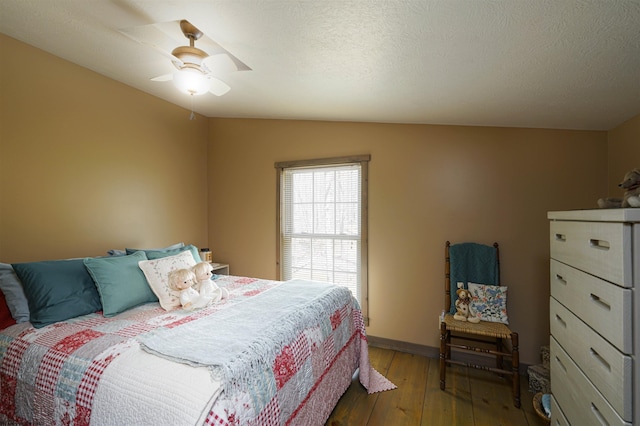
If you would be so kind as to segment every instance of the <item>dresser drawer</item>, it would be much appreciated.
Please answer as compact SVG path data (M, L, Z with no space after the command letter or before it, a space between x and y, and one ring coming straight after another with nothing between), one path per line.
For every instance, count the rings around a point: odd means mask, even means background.
M561 409L556 400L552 394L550 407L551 413L551 426L571 426Z
M624 223L550 221L550 250L552 258L624 287L633 287L631 244L631 225Z
M632 330L632 290L617 286L552 259L550 263L550 279L551 295L569 309L578 317L624 353L631 354L633 349Z
M550 344L551 358L550 362L552 379L551 384L553 394L570 424L580 426L593 425L597 426L608 425L632 425L624 421L598 391L571 359L552 335Z
M550 322L551 334L593 384L622 418L628 421L632 420L632 388L633 384L632 371L632 360L630 356L624 355L579 319L552 297L550 303Z

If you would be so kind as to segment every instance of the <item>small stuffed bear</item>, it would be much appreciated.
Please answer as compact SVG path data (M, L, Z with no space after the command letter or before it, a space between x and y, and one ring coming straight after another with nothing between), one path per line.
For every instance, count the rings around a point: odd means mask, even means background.
M195 273L189 269L180 269L169 272L169 287L175 291L180 292L180 301L183 308L189 310L198 309L207 306L210 302L212 298L209 296L204 296L198 293L193 287L197 282Z
M225 288L221 288L213 281L211 279L213 275L213 268L209 262L199 262L190 270L196 275L197 290L201 296L210 297L212 302L215 303L221 300L229 297L229 291Z
M600 208L617 208L640 207L640 169L636 168L626 174L623 181L618 186L626 191L625 192L622 199L618 198L601 198L596 202Z
M473 316L470 310L470 303L471 295L468 290L463 288L459 288L456 292L458 297L455 303L456 308L456 312L454 315L454 319L462 321L467 321L473 323L477 323L481 320Z

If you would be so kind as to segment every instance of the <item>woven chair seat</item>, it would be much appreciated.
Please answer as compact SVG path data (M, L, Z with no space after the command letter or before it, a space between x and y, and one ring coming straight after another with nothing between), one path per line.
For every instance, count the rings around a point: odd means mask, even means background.
M478 323L472 323L465 321L456 320L451 314L446 314L444 320L448 330L455 332L472 334L486 336L494 338L501 338L506 339L510 338L512 332L506 324L501 323L482 321Z

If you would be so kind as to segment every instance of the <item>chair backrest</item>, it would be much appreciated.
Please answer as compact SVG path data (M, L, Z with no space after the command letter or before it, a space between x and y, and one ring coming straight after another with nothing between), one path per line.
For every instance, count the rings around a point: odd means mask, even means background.
M468 282L475 282L481 284L489 284L500 285L500 277L499 246L497 242L491 246L475 243L464 243L452 245L449 241L446 241L445 248L445 291L444 308L446 312L455 313L455 302L457 298L457 282L463 282L466 286ZM453 274L454 289L451 288L452 276ZM452 273L452 257L453 256L454 270Z

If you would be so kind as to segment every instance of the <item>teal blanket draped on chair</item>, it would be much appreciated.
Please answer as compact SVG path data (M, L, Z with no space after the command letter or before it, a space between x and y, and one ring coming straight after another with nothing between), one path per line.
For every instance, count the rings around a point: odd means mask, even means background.
M449 250L450 262L451 304L450 313L454 315L456 311L455 304L457 297L456 291L458 282L464 282L464 288L468 288L467 283L470 282L481 284L496 285L500 284L499 273L499 267L496 247L475 243L461 243L452 245Z

